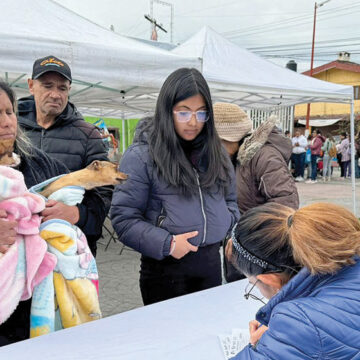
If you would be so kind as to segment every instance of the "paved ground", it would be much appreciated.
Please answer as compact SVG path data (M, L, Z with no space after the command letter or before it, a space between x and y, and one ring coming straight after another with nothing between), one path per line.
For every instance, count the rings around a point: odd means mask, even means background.
M142 302L138 282L140 257L138 253L125 247L120 255L123 246L118 242L111 241L110 245L105 252L105 246L109 240L109 234L104 232L104 239L101 239L98 248L98 252L97 261L100 279L100 300L103 316L108 316L133 309L142 306ZM352 211L352 193L350 180L340 180L337 170L334 170L334 180L325 183L320 180L317 184L297 183L299 193L301 206L316 202L330 202L345 206ZM360 197L360 181L357 179L356 191L358 200ZM357 213L360 214L360 202L357 200ZM108 220L106 224L108 228L112 228Z

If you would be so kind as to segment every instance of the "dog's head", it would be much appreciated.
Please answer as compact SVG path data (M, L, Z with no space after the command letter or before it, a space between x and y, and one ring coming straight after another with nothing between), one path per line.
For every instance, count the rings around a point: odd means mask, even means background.
M118 171L118 164L113 162L96 160L86 167L89 170L94 172L94 178L91 180L95 180L99 185L97 186L112 185L116 185L121 184L127 180L128 176L124 173Z
M12 139L1 139L0 142L0 165L16 165L16 161L13 157L13 152L14 140Z

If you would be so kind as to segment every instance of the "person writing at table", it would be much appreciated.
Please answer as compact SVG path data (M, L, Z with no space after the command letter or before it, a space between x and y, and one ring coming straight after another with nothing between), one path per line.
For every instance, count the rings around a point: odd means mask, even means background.
M253 287L244 297L256 298L252 292L256 286L265 297L271 300L258 311L255 321L250 322L251 345L244 348L233 360L262 359L290 360L305 359L332 359L337 360L354 359L359 356L360 344L360 224L358 219L350 212L344 208L330 203L316 203L297 210L275 203L269 203L250 210L244 214L233 230L232 237L226 249L227 256L238 270L246 275Z

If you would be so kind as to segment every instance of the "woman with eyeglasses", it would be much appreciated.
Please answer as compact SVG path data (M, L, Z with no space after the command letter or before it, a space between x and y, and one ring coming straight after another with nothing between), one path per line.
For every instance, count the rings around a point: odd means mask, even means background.
M296 211L283 205L270 203L250 210L244 214L232 232L232 240L226 250L227 256L238 270L246 275L253 287L258 288L264 297L271 300L258 311L255 320L250 323L250 345L242 350L234 359L275 359L279 360L314 359L354 359L359 357L360 349L360 224L358 219L350 212L344 208L330 203L318 203L306 206ZM246 298L257 298L252 289L245 294Z
M115 189L111 211L112 224L121 242L141 253L140 287L143 300L145 305L216 286L221 284L221 264L219 252L220 244L238 219L239 215L236 200L234 170L215 130L211 98L209 88L203 76L195 69L181 68L172 73L165 81L159 94L154 117L148 118L139 126L134 143L126 150L119 169L129 175L127 183Z

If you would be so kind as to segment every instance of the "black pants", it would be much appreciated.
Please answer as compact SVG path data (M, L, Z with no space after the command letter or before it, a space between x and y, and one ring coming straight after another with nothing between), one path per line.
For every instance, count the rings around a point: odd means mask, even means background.
M203 247L199 247L197 252L190 252L181 259L178 260L170 256L160 261L148 257L142 256L141 260L140 281L140 288L144 305L147 305L179 296L221 285L222 281L221 274L221 263L219 249L221 244L219 243Z

